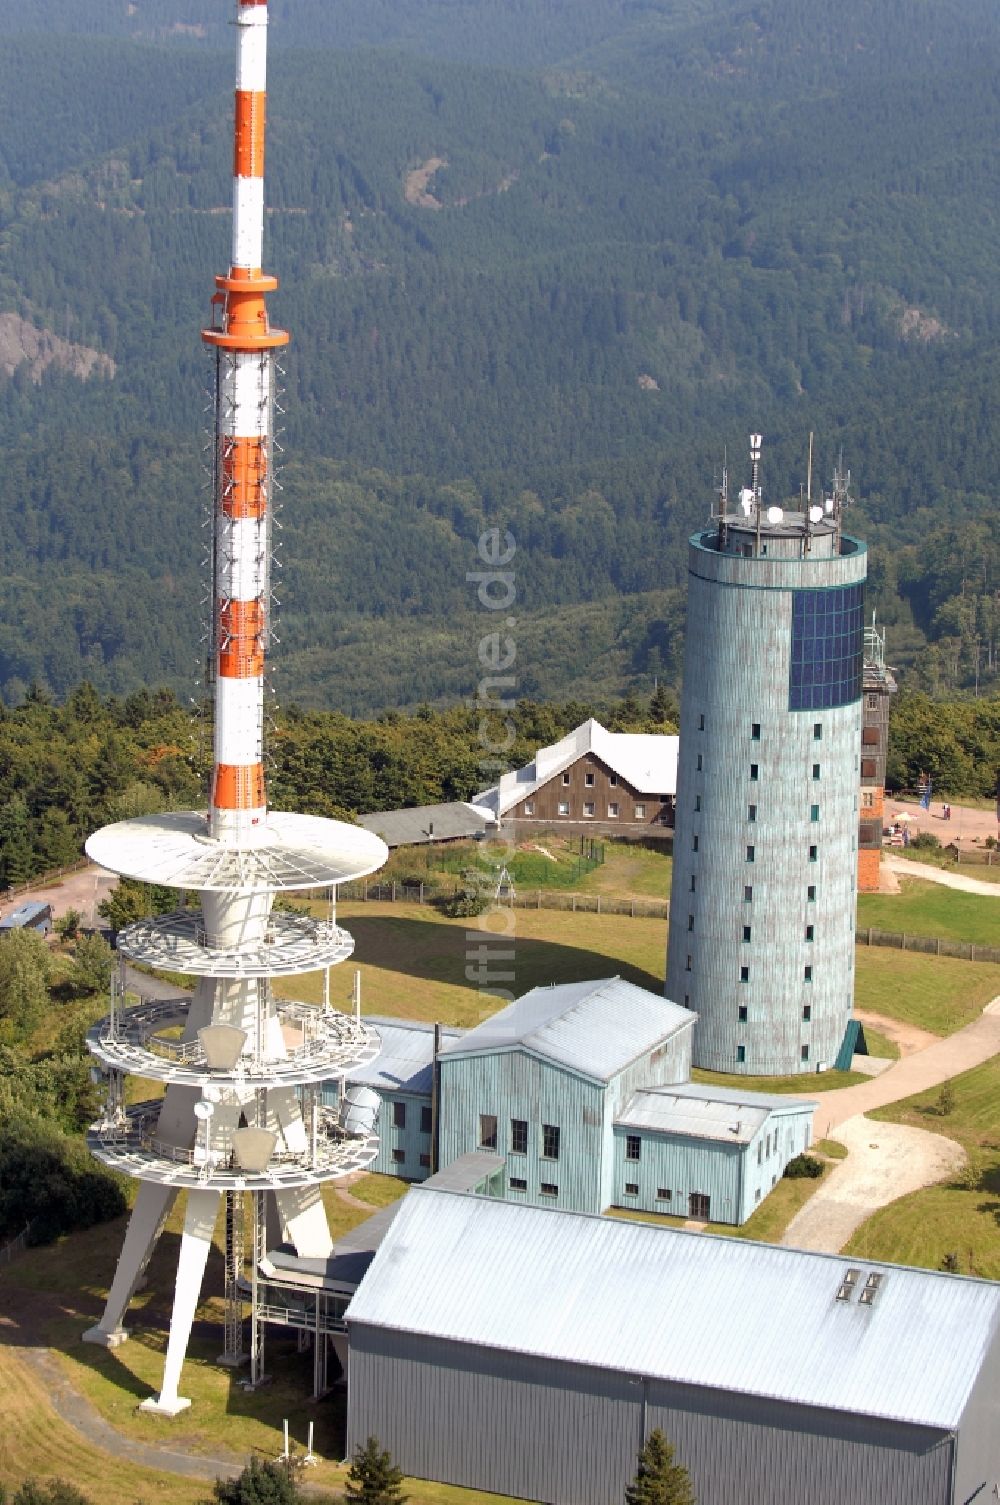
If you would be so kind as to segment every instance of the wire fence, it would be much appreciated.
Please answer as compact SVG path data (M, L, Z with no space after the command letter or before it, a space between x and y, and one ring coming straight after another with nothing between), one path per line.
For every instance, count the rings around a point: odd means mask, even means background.
M21 1232L12 1240L0 1248L0 1267L8 1265L17 1257L27 1249L34 1221L29 1221Z
M1000 948L944 938L883 931L868 927L859 929L856 938L858 944L890 948L956 958L970 961L1000 963Z
M82 857L73 863L40 874L23 883L0 890L0 902L8 902L17 897L46 887L69 875L83 870L90 866L89 858Z

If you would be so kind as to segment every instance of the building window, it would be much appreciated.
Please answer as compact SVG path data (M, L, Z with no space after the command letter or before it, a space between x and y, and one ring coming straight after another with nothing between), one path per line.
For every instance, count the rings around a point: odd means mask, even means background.
M808 1062L809 1058L809 1044L802 1044L800 1053L802 1062Z
M750 763L750 781L758 781L759 777L759 765L755 763Z
M699 837L696 833L692 838L692 851L696 853L699 849Z
M701 1221L710 1221L710 1195L693 1192L689 1194L689 1217Z
M420 1154L419 1161L421 1168L429 1169L431 1165L431 1158L430 1154L425 1152Z
M644 819L646 815L646 809L644 804L637 804L634 808L634 818L638 820Z
M688 925L687 927L689 932L693 932L694 928L694 916L691 914L689 914L688 919Z
M700 752L697 756L696 765L696 771L702 771L703 767L703 760L702 755Z
M511 1153L527 1154L528 1144L528 1125L527 1120L511 1119Z
M752 885L744 885L744 902L752 902L753 898L753 889Z
M404 1164L406 1159L405 1150L401 1148L394 1148L391 1153L392 1157L392 1161L396 1164Z
M810 983L813 979L813 969L811 964L804 965L804 981Z
M701 798L700 794L696 795L694 807L695 813L701 813Z
M432 1133L432 1108L428 1105L421 1105L420 1131L423 1135Z
M751 727L751 740L758 741L761 739L761 723L753 723Z
M626 1145L625 1156L626 1160L637 1162L641 1159L641 1136L630 1134L626 1136Z
M816 898L816 885L807 885L807 902L815 902Z
M609 774L608 780L610 787L617 787L618 783L618 776L615 774Z
M818 741L822 739L822 723L814 723L813 728L813 738Z
M686 1008L690 1008L690 1001L689 994L685 994L683 1006Z
M692 874L690 880L690 892L694 893L696 890L696 875Z
M757 808L756 804L750 804L748 807L748 813L747 818L749 822L755 822L757 817Z
M406 1103L398 1101L393 1101L393 1126L398 1129L405 1129L406 1125Z
M543 1136L542 1154L543 1158L551 1160L558 1160L560 1151L560 1127L551 1125L542 1124Z
M874 804L874 795L870 792L862 792L862 806L865 808L871 808Z
M570 812L569 802L561 801L558 804L558 814L562 816L568 816Z
M738 1022L746 1022L748 1018L748 1009L746 1005L738 1005Z
M747 845L746 850L746 860L749 864L755 861L755 849L754 845Z
M595 813L595 802L585 802L583 806L583 812L585 817L593 817Z
M867 697L867 705L869 709L874 710L878 709L878 696L875 694L869 694Z
M508 1179L508 1185L511 1190L522 1191L526 1191L527 1187L527 1182L525 1178L511 1176Z
M705 728L705 718L704 714L699 714L699 722L698 729L703 732Z
M811 862L816 862L818 859L818 847L815 845L810 845L808 850L809 860Z
M744 943L750 943L752 931L751 930L751 926L745 925L742 930L742 939Z
M540 1193L545 1196L556 1198L558 1195L558 1185L553 1183L543 1182L540 1185Z
M593 772L585 772L585 785L588 787L593 787L595 782L595 776Z
M692 968L692 959L690 954L686 954L686 960L685 971L691 972Z
M657 1200L668 1202L672 1201L672 1190L668 1188L660 1187L657 1190Z
M616 801L608 804L608 814L609 818L617 818L619 814L619 805Z
M749 983L749 967L745 965L740 967L740 983Z
M819 780L821 772L821 765L815 762L812 766L812 776L813 780Z
M737 1045L736 1058L738 1063L744 1063L746 1059L746 1048L744 1044Z
M530 816L534 814L534 801L526 801L524 807L525 815Z
M626 1195L631 1196L638 1196L638 1183L632 1182L627 1182L624 1189Z
M802 1014L802 1018L804 1022L810 1022L811 1018L811 1005L803 1005Z
M811 943L814 939L814 926L810 924L805 927L805 940Z
M562 776L562 784L565 786L569 786L571 778L570 772L564 772Z
M810 821L813 823L818 822L820 818L820 808L818 804L813 804L810 808Z
M497 1146L497 1116L492 1114L480 1114L479 1147L483 1149L495 1150Z

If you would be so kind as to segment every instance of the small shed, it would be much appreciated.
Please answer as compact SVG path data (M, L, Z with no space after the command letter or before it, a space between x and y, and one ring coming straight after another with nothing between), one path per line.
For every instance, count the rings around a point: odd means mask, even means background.
M0 935L9 934L17 930L32 930L44 936L48 935L52 928L52 912L49 903L33 902L26 902L17 907L0 921Z

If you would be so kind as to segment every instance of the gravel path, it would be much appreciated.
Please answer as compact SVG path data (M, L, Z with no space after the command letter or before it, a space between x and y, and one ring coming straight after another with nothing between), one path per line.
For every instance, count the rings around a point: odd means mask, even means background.
M783 1245L832 1253L839 1252L862 1223L879 1208L900 1197L951 1176L963 1166L966 1156L961 1146L946 1137L908 1126L871 1121L859 1115L839 1124L836 1137L850 1150L847 1158L838 1163L809 1202L794 1216L781 1241Z
M953 889L972 894L996 898L1000 898L1000 884L972 878L956 873L945 871L933 865L919 862L887 854L885 860L890 870L899 876L917 877Z

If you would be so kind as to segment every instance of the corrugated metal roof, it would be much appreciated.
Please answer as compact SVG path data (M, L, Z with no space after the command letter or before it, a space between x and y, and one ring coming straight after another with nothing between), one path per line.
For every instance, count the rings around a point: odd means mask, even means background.
M594 718L590 718L555 744L538 750L531 764L502 776L500 783L476 796L476 803L502 815L586 754L593 753L612 771L639 793L666 796L676 794L679 737L663 734L612 733Z
M473 1192L488 1178L506 1167L506 1159L487 1151L475 1150L458 1157L447 1166L436 1172L423 1183L424 1187L455 1192Z
M698 1016L660 996L616 977L610 979L537 987L500 1012L468 1032L442 1055L452 1056L522 1047L596 1080L605 1081L660 1042L692 1025Z
M737 1090L692 1084L645 1089L636 1092L615 1120L617 1126L641 1128L739 1144L750 1142L774 1112L793 1110L813 1112L817 1103L774 1094L741 1093Z
M384 1090L430 1095L431 1087L434 1025L423 1022L365 1015L364 1020L378 1031L382 1044L380 1054L368 1065L348 1073L348 1082L368 1085ZM449 1026L442 1030L442 1046L458 1043L465 1032Z
M44 914L50 913L50 905L46 903L31 901L23 904L12 910L0 923L0 928L18 928L28 924L33 920Z
M606 1369L946 1429L954 1428L1000 1322L1000 1284L881 1264L885 1278L871 1307L836 1298L848 1266L862 1269L861 1286L872 1268L869 1262L436 1191L419 1190L409 1195L348 1310L349 1321Z
M482 833L489 826L495 826L495 818L491 810L477 807L464 801L376 812L357 817L357 823L381 837L390 848L472 837Z

